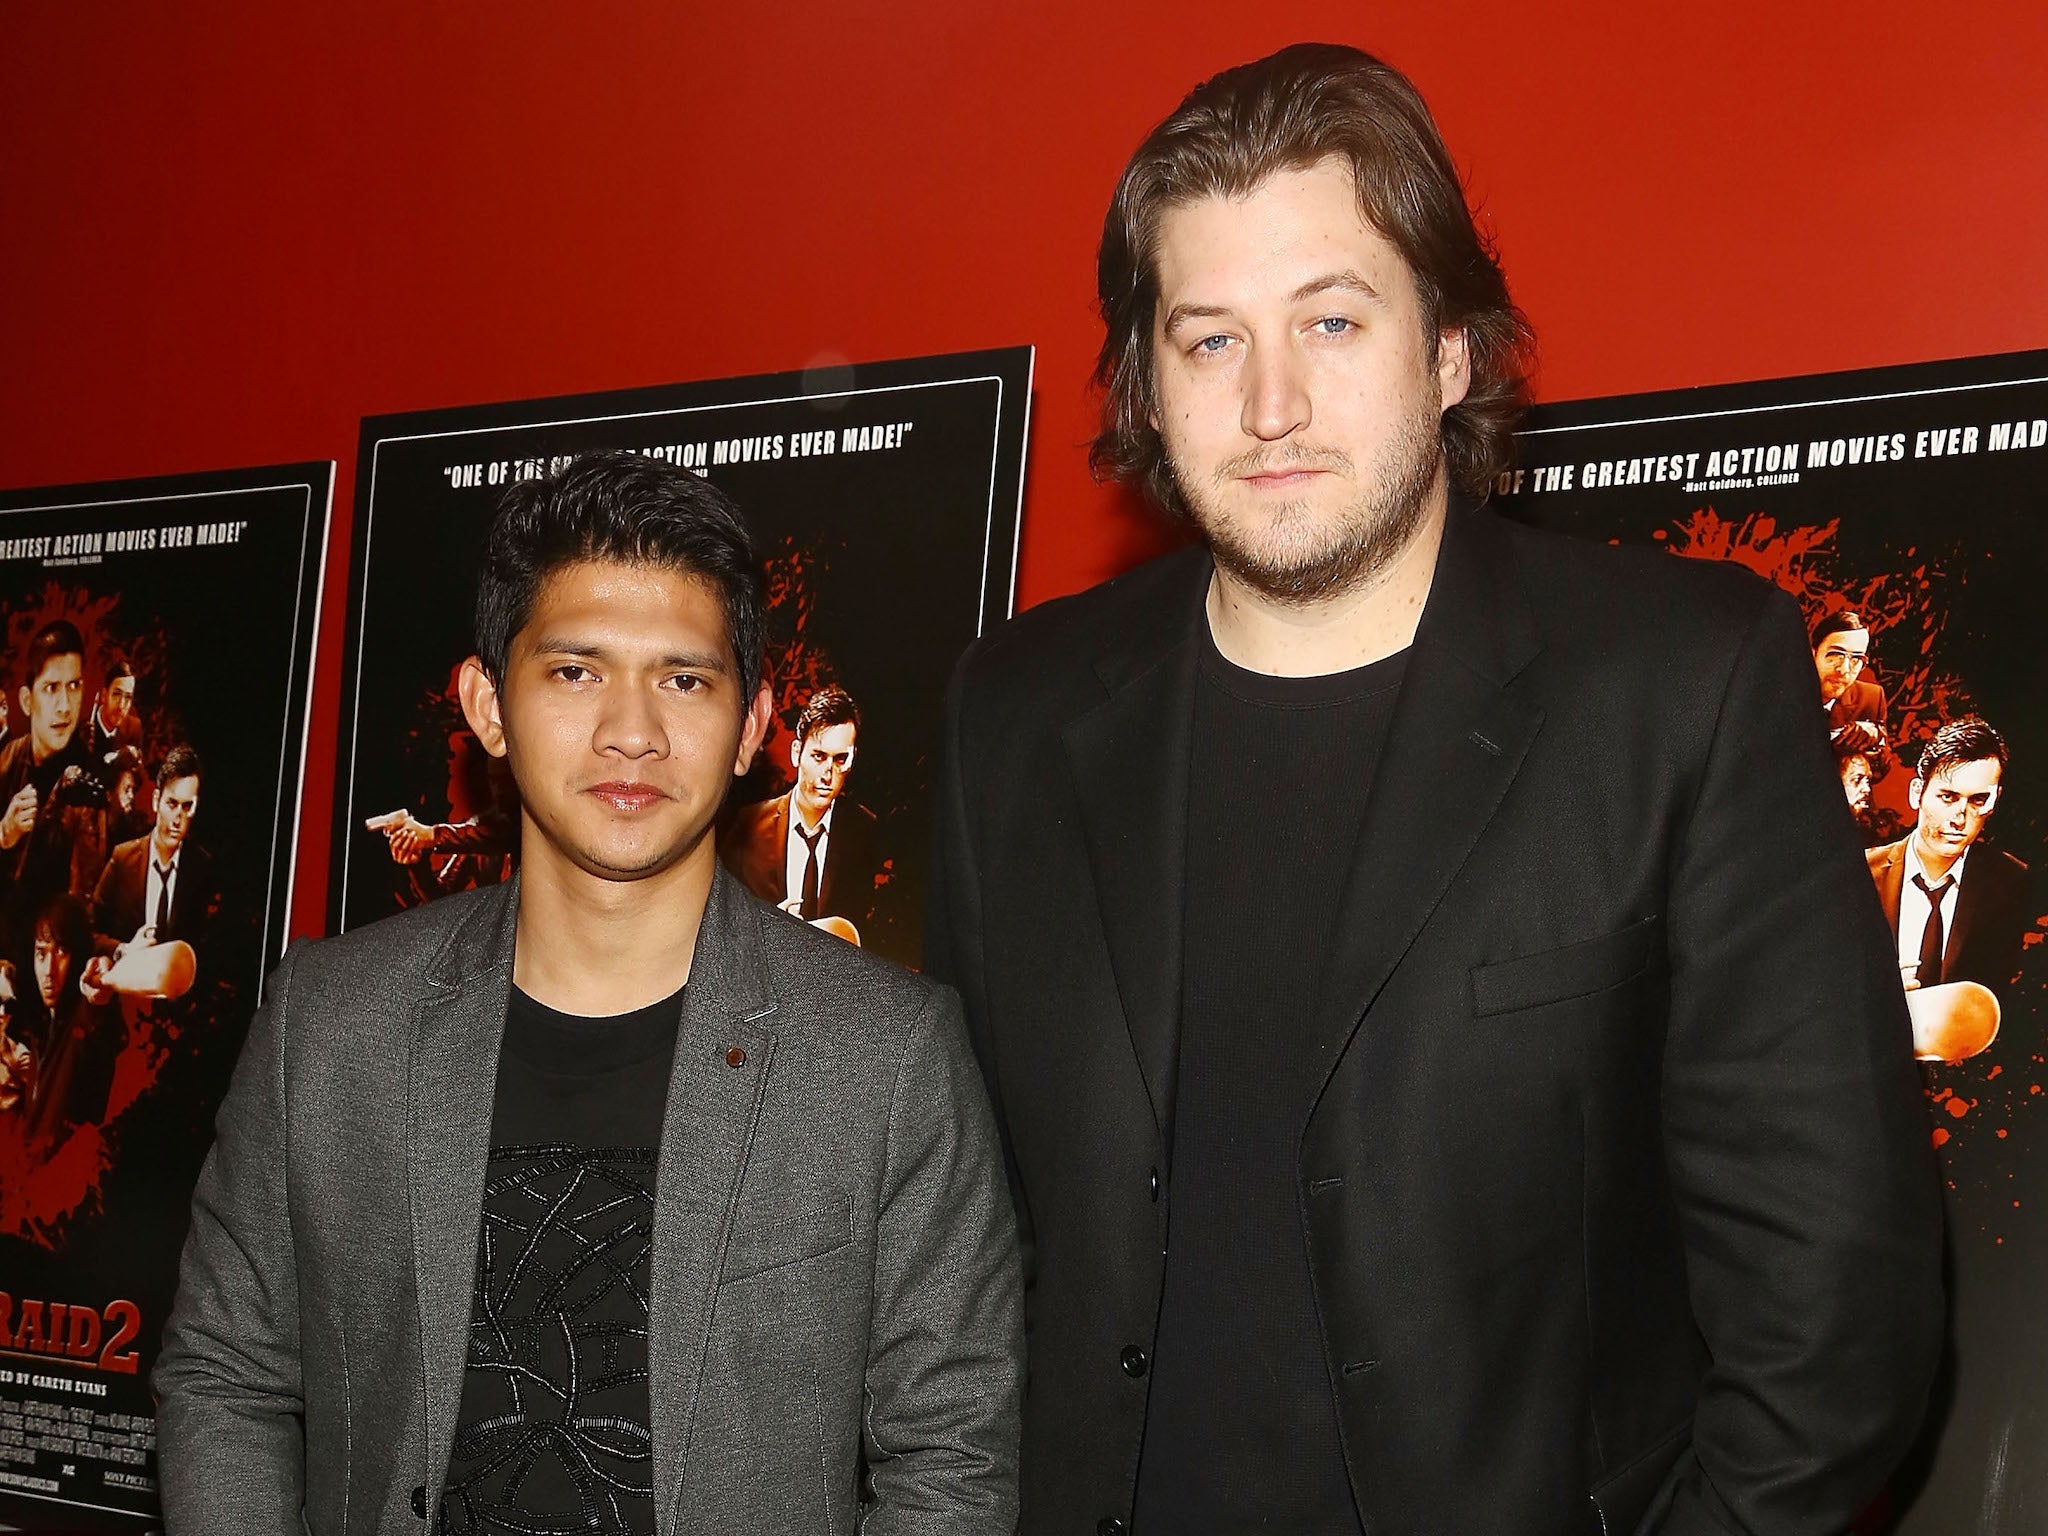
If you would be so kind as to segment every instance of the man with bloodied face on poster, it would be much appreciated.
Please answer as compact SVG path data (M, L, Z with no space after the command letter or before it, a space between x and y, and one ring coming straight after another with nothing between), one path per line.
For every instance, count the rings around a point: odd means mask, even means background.
M1917 820L1908 836L1869 851L1866 858L1897 942L1901 975L1910 990L1968 981L1998 991L2008 986L2019 963L2027 913L2028 866L2006 851L1979 845L2002 795L2009 753L2002 735L1980 717L1970 716L1944 724L1923 748L1908 795Z

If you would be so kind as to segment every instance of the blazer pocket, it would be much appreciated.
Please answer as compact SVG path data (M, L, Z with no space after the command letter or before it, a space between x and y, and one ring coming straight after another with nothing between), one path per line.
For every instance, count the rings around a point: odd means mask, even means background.
M1652 915L1615 932L1513 959L1471 967L1475 1014L1484 1017L1589 995L1630 980L1647 968L1662 933L1661 916Z
M748 1224L734 1231L728 1245L721 1283L731 1283L828 1254L850 1244L854 1238L850 1195L843 1193L810 1203L789 1214Z

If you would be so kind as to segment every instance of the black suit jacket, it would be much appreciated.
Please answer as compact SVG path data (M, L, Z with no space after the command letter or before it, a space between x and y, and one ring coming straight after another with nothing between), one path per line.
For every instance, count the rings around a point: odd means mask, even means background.
M1739 569L1571 541L1454 510L1366 810L1359 869L1343 899L1329 969L1331 1068L1300 1138L1299 1214L1352 1491L1375 1535L1540 1536L1569 1532L1838 1531L1876 1488L1917 1427L1942 1334L1938 1195L1897 967L1814 704L1811 655L1792 601ZM1024 1448L1024 1533L1085 1532L1130 1519L1148 1382L1121 1365L1126 1346L1153 1347L1170 1222L1183 858L1193 683L1210 561L1197 548L1023 615L969 652L951 702L927 966L960 987L1007 1146L1026 1237L1030 1364Z
M820 875L818 916L843 916L866 936L873 917L876 882L883 868L874 814L843 795L834 804L824 866ZM721 857L729 870L757 897L778 905L798 891L785 891L785 857L790 816L790 792L737 810L720 842Z
M1943 949L1942 981L1973 981L2004 994L2019 965L2027 920L2026 901L2028 874L2027 864L2000 850L1981 846L1971 849L1949 918ZM1894 935L1898 926L1909 837L1868 851L1865 858Z
M116 943L127 943L141 926L153 920L154 914L146 910L147 864L150 835L117 845L101 874L92 896L91 913L95 933ZM182 940L201 950L212 899L210 860L206 851L188 838L180 853L177 877L173 884L169 927L155 935L159 943Z

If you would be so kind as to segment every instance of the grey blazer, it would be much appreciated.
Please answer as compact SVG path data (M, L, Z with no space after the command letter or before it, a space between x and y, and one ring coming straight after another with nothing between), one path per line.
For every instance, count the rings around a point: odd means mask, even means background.
M995 1130L952 993L760 904L721 870L700 932L676 1046L657 1179L650 1332L653 1480L660 1533L1010 1533L1014 1525L1023 1344L1016 1236ZM448 1465L463 1380L498 1049L510 992L517 881L289 950L251 1028L197 1186L179 1286L156 1371L161 1495L169 1533L426 1532ZM873 1499L857 1493L864 1458Z

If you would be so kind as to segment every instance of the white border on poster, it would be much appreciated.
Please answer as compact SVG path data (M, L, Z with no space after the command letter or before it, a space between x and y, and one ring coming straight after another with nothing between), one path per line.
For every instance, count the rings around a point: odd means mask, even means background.
M2048 383L2048 376L1991 381L1874 394L1783 402L1720 410L1623 419L1603 419L1572 424L1520 429L1515 435L1519 437L1711 419L1744 415L1781 412L1822 407L1973 392ZM1706 388L1724 388L1730 386L1702 386Z

